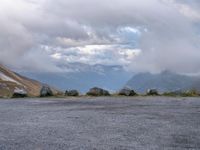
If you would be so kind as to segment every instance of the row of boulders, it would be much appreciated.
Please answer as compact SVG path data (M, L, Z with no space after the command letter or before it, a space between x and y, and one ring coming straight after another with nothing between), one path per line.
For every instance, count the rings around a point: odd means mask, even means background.
M109 96L112 94L108 93L110 92L106 90L101 88L95 87L93 88L91 88L86 94L86 95L91 96ZM124 88L120 90L117 94L117 95L126 96L135 96L138 94L132 89L128 88ZM65 92L65 96L79 96L79 92L76 90L70 90ZM147 95L151 95L154 96L159 95L158 91L155 89L150 89L147 91Z
M21 89L17 88L15 89L14 89L12 97L15 98L23 98L28 96L28 92L23 88ZM42 86L41 90L40 91L40 97L49 97L54 95L50 87L48 86Z
M101 88L95 87L93 88L91 88L86 94L86 95L91 96L110 96L111 94L106 90ZM192 91L187 91L185 92L179 91L164 93L161 95L172 96L194 96L199 95L200 97L200 94L195 91L196 90L190 90ZM43 85L40 91L40 97L47 97L54 96L54 94L52 90L49 86L45 85L44 87ZM12 98L23 98L28 96L27 90L23 89L16 88L13 92ZM126 96L136 96L137 94L133 89L127 88L122 88L117 94L117 95ZM81 94L76 90L69 90L65 91L65 96L78 96ZM157 90L155 89L148 89L146 95L158 96L159 94Z
M91 96L110 96L110 93L106 90L96 87L92 88L86 93L86 95ZM66 90L65 92L65 96L79 96L79 92L76 90Z
M111 94L106 90L101 88L95 87L93 88L91 88L86 94L86 95L91 96L110 96ZM54 96L52 89L48 86L45 85L44 87L43 85L40 91L40 97L47 97ZM138 94L132 89L128 88L124 88L120 90L117 95L126 96L135 96ZM23 89L15 89L13 93L13 97L16 98L21 98L26 97L28 96L27 92ZM78 96L80 95L78 91L76 90L66 90L65 92L65 96ZM151 89L147 91L147 95L159 95L156 89Z
M109 96L112 94L108 93L110 92L106 90L101 88L95 87L93 88L91 88L86 94L86 95L91 96ZM117 95L126 96L134 96L139 95L132 89L128 88L124 88L120 90L117 94ZM79 92L76 90L69 90L71 91L66 91L65 94L65 96L79 96ZM159 95L158 91L155 89L151 89L147 90L147 95L150 95L155 96Z
M109 96L112 94L108 93L110 92L106 90L101 88L95 87L93 88L91 88L86 94L86 95L91 96ZM135 91L131 89L127 88L124 88L120 90L118 94L118 95L129 96L133 96L137 95ZM42 97L53 96L53 93L49 87L45 86L43 86L40 92L40 97ZM65 96L78 96L80 95L78 91L76 90L66 90L65 92Z

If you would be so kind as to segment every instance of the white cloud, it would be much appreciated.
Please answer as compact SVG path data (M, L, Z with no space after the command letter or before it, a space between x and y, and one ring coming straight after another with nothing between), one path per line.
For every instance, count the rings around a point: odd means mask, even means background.
M199 11L194 9L187 5L183 4L179 5L180 9L179 7L181 13L187 17L188 17L195 21L198 20L200 20L200 12Z
M57 59L61 59L62 55L61 53L55 53L51 55L52 58Z
M120 28L119 30L120 32L133 33L137 35L140 35L141 33L138 29L127 26L127 27Z
M200 3L196 0L139 0L112 0L108 1L104 0L99 1L95 0L38 0L0 0L0 62L15 67L25 69L59 71L58 63L65 63L77 62L91 64L96 64L100 63L109 65L114 64L121 65L134 71L159 71L165 69L170 69L174 71L191 73L200 72L200 67L199 36L197 31L200 28L195 24L199 24L199 14Z
M59 52L54 52L57 51L52 48L51 55L52 58L56 59L59 63L63 62L72 63L81 63L93 65L97 64L112 65L121 65L125 67L126 67L131 64L134 59L138 54L139 56L140 50L138 49L128 49L120 47L120 45L85 45L87 46L80 47L76 47L64 49L60 49Z

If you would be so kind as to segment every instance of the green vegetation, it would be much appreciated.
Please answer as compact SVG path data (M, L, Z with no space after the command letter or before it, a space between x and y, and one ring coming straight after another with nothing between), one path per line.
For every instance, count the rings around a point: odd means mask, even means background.
M198 92L194 89L185 91L173 92L166 92L161 95L166 96L167 96L178 97L176 96L181 97L196 97L200 96L200 93Z

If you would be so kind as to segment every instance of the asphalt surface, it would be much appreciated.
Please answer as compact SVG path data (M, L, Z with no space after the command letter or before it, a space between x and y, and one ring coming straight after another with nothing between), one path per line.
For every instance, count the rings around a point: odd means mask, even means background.
M200 150L200 98L175 98L153 97L122 98L79 98L57 99L16 99L0 100L0 150L80 150Z

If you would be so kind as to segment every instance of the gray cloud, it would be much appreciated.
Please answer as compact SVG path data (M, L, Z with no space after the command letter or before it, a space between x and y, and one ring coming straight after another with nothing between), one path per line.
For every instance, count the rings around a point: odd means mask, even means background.
M63 63L64 64L76 61L90 64L99 63L110 65L115 63L123 66L130 71L146 71L157 72L166 69L179 72L188 73L195 73L200 72L199 29L198 25L200 21L200 14L199 10L200 4L197 0L182 0L149 0L148 2L145 0L113 0L107 1L83 0L73 0L69 1L61 0L17 0L14 2L11 0L2 0L0 3L0 62L17 68L38 70L55 71L61 71L57 64ZM135 49L140 49L142 53L133 55Z

